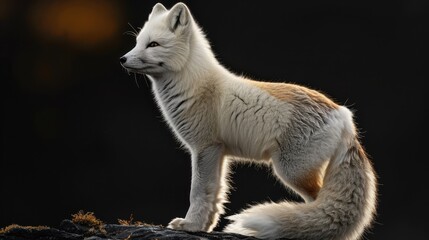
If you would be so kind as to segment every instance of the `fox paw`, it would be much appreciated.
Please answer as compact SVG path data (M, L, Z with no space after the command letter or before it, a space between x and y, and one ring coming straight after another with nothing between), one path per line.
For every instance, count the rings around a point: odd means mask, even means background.
M172 220L167 227L172 229L179 230L190 231L192 232L203 231L201 224L193 222L190 221L182 218L176 218Z

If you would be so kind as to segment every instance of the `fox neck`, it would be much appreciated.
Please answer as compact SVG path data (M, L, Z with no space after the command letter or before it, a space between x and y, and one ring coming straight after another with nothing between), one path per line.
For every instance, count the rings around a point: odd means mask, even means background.
M173 95L183 92L187 92L188 94L192 94L200 88L207 85L207 81L216 81L214 76L218 76L221 73L225 73L228 71L220 65L213 53L208 42L198 26L193 22L191 26L193 29L189 38L189 44L190 52L187 61L184 66L180 71L167 71L158 75L147 76L153 81L153 90L158 98L162 94ZM163 101L162 97L157 99Z
M229 72L219 64L210 48L209 43L196 25L192 31L189 42L190 53L186 63L180 71L169 71L157 76L149 76L153 84L153 91L158 104L168 122L179 128L186 112L198 101L200 93L211 86L216 86L216 82L220 81Z

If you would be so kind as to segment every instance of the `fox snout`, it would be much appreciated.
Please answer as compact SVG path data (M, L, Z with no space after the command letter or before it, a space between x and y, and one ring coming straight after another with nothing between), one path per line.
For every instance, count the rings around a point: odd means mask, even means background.
M132 54L128 53L119 58L119 62L121 65L123 67L129 70L135 69L139 69L143 66L141 66L142 62Z
M127 60L127 57L123 56L119 58L119 61L121 65L125 64Z
M138 52L135 46L134 48L129 51L119 58L119 61L123 68L137 68L141 67L138 65L140 64L136 59L139 52L139 50Z

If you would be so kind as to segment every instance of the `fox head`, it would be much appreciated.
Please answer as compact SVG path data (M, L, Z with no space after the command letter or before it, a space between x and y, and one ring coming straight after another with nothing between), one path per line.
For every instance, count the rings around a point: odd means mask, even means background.
M142 74L153 75L161 74L167 72L177 72L183 69L189 57L190 51L190 39L193 26L193 20L189 10L186 5L182 3L178 3L168 10L161 4L157 3L153 8L148 19L139 33L136 38L136 44L134 48L120 58L121 65L129 71Z

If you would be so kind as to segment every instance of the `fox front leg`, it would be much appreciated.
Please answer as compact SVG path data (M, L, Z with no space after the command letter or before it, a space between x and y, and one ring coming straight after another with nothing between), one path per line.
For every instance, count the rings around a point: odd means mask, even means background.
M207 147L197 153L192 153L192 177L190 197L190 206L186 215L185 218L175 218L169 223L168 227L173 229L191 231L203 231L210 232L216 225L220 216L223 212L223 204L226 200L225 197L226 187L225 176L227 168L224 158L224 149L222 145L218 144Z

